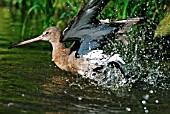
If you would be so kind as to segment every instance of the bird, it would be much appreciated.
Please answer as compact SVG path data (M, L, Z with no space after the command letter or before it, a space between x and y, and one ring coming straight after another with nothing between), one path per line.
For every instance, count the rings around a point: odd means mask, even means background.
M42 40L50 42L52 46L52 59L54 62L60 69L71 72L74 74L78 74L92 79L96 77L94 76L98 73L105 72L102 70L109 66L110 67L118 68L123 75L123 71L121 65L125 64L125 63L119 54L105 54L103 48L108 42L108 41L113 40L117 35L117 40L118 40L122 41L124 45L128 44L128 41L125 35L123 35L125 32L130 30L132 25L136 24L142 20L142 18L133 18L125 20L116 21L110 22L109 23L107 18L107 20L100 20L96 18L108 3L111 0L89 0L81 10L73 18L67 26L63 31L58 27L55 26L49 27L39 36L35 38L18 43L11 46L11 48ZM66 42L73 42L71 46L70 47L66 47Z

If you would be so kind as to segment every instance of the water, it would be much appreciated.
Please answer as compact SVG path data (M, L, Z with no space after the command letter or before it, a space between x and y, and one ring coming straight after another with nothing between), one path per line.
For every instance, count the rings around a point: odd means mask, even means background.
M0 17L0 77L0 113L4 114L25 113L31 113L29 114L38 113L45 113L49 114L62 113L88 113L92 114L97 113L107 113L111 114L116 113L121 114L125 114L129 113L134 114L141 114L145 113L154 114L170 114L170 95L169 84L170 80L169 76L170 64L166 61L158 62L154 60L150 61L133 58L133 62L129 62L126 59L127 65L127 73L130 74L129 80L131 80L131 84L127 87L121 88L115 90L103 87L96 86L93 81L76 76L58 69L55 65L51 60L51 52L48 50L38 50L36 46L28 48L23 47L11 49L7 49L11 42L16 43L15 41L21 32L21 24L11 23L11 18L6 8L1 8ZM143 78L139 79L140 76L144 76ZM47 47L49 46L47 42Z

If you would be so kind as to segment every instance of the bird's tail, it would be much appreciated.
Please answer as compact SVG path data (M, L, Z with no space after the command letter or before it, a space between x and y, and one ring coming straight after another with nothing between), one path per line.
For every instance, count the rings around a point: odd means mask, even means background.
M124 33L130 32L132 30L131 27L136 24L138 24L144 22L145 18L141 17L137 18L129 18L131 19L117 21L111 22L111 24L118 25L119 30L117 31L116 36L118 39L115 40L123 41L121 42L126 45L129 44L129 39L127 35Z
M145 21L147 19L143 17L139 17L137 18L128 18L130 19L115 21L111 22L110 23L108 19L104 20L101 20L99 21L103 24L109 24L109 26L118 28L118 31L116 31L115 36L117 38L116 40L122 41L123 44L127 45L129 42L128 36L124 33L130 32L132 30L131 28L133 25L141 23Z

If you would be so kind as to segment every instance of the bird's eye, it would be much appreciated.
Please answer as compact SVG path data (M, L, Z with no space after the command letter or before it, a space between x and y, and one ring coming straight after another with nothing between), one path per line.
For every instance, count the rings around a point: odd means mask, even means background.
M47 35L50 33L48 32L44 33Z

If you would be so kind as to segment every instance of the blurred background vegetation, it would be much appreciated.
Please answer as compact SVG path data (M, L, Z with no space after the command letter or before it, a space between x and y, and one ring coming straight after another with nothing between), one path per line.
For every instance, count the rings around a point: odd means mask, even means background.
M30 31L35 28L32 27L36 27L36 32L41 31L49 26L55 25L63 29L69 22L77 13L88 0L36 0L1 0L0 3L1 5L5 5L10 8L11 14L14 19L14 21L16 20L22 22L22 36L30 34L31 35ZM159 22L163 17L167 7L168 1L162 0L121 0L113 1L115 0L110 0L109 4L106 7L102 12L99 17L99 18L104 19L108 18L113 21L116 20L125 19L135 17L146 17L152 20L153 22L158 24ZM34 25L35 26L30 26L30 25Z
M77 13L88 0L1 0L0 5L8 7L13 18L11 24L15 24L19 25L22 32L20 33L20 37L17 41L22 41L34 36L41 34L44 29L50 26L54 26L55 25L59 27L63 30L67 25L69 22ZM139 46L143 46L147 48L151 45L152 48L154 43L150 44L148 43L148 39L150 43L155 41L154 37L160 36L162 35L155 35L154 36L156 28L158 34L159 34L163 33L158 31L164 31L161 29L162 30L157 29L157 26L164 17L169 17L165 15L169 12L169 0L120 0L114 1L116 0L110 0L110 1L106 7L101 13L97 18L104 19L108 18L112 21L130 18L139 17L143 17L147 18L147 21L146 21L144 26L140 27L140 29L136 31L132 31L130 35L132 42L133 42L137 43L142 45ZM141 36L139 37L137 42L135 41L137 40L132 38L135 36ZM155 48L163 49L161 45L157 45L159 46ZM134 46L133 43L130 47L134 50ZM165 23L161 25L165 26L170 24ZM143 40L145 40L145 41L147 45L144 45ZM148 51L151 49L149 47ZM168 31L169 29L166 28Z

